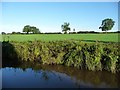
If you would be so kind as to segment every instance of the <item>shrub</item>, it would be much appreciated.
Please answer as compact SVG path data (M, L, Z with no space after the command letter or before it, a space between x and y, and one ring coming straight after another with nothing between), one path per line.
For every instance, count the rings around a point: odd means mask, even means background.
M45 64L62 64L68 66L80 68L80 69L85 68L89 70L95 71L100 70L105 70L113 72L113 73L118 72L120 71L120 54L118 48L120 47L118 44L112 43L98 43L100 42L92 43L87 43L80 41L68 40L64 40L66 41L52 41L48 42L38 41L18 42L4 42L2 43L3 55L3 59L6 58L13 60L13 62L17 59L22 62L26 62L30 61L31 62L35 62Z

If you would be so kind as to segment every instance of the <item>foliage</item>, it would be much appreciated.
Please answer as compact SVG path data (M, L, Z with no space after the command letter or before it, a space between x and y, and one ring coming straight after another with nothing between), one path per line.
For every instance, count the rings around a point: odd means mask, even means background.
M104 19L102 22L101 26L98 28L103 30L101 31L107 31L112 29L114 25L115 21L112 20L112 19L106 18L108 19Z
M2 35L7 34L5 32L1 32Z
M120 51L117 49L120 48L119 42L118 44L114 43L101 43L97 42L93 43L86 43L79 40L73 40L55 41L50 41L48 42L40 41L34 40L36 41L20 42L4 42L2 43L3 55L3 59L7 57L6 56L12 60L18 60L13 58L17 58L16 57L20 60L17 61L26 62L35 62L45 64L60 64L68 66L75 67L81 69L86 69L94 71L103 70L105 70L113 72L113 73L118 72L120 71ZM8 58L7 60L9 60Z
M64 34L66 34L68 30L69 32L70 30L69 24L70 26L70 24L66 22L62 25L61 24L62 32L64 32Z
M23 32L26 32L28 34L30 32L31 32L35 34L40 33L39 29L34 26L26 25L25 27L24 25Z
M33 26L29 27L31 28L31 33L32 31L34 35L35 34L40 33L39 29Z
M26 25L25 27L24 25L23 32L26 32L28 34L30 31L31 33L30 25Z
M14 31L10 34L21 34L21 32L14 32Z

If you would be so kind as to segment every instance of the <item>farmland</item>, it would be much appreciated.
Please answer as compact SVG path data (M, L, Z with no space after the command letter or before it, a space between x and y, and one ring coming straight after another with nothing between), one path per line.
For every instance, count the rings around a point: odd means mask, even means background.
M64 40L68 40L73 39L78 40L89 41L87 42L92 41L96 41L111 42L116 42L120 41L118 39L118 35L120 34L116 33L110 33L106 34L34 34L22 35L20 34L16 35L18 34L12 35L2 35L2 37L1 41L9 41L7 40L12 41L21 41L19 42L23 41L21 42L28 41L40 40L43 41L49 41Z

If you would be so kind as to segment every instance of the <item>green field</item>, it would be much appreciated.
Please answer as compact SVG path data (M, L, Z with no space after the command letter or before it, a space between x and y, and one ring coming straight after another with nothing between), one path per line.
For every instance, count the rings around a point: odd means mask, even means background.
M78 40L89 41L87 42L91 41L95 41L98 40L98 41L113 42L118 42L118 34L116 33L108 34L110 33L106 34L36 34L22 35L18 34L20 35L2 35L2 39L0 39L0 41L9 41L7 40L12 41L31 41L35 40L48 41L63 40L68 40L73 39Z

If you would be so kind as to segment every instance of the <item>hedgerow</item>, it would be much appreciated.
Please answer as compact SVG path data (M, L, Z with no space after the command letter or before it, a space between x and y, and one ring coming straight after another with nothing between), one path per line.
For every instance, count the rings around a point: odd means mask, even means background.
M3 58L3 60L11 60L11 62L17 60L20 62L35 62L45 64L60 64L68 66L75 67L81 69L86 69L94 71L96 71L101 70L99 71L105 70L110 71L113 73L119 72L120 70L120 54L118 48L120 47L118 43L102 43L98 42L92 43L87 43L77 40L66 40L62 41L51 41L47 42L41 41L37 41L19 42L2 42ZM8 59L5 59L6 58Z

